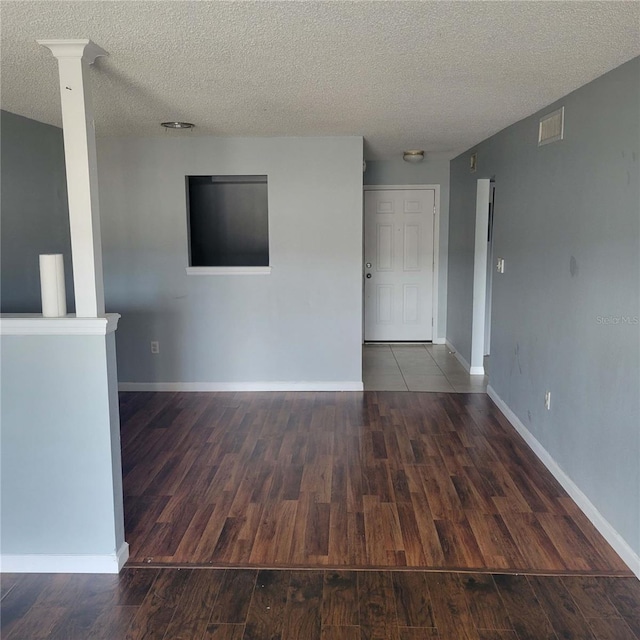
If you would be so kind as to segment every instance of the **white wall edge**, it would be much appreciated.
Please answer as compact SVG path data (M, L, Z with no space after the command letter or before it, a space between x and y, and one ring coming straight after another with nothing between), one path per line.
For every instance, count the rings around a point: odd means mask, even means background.
M605 518L576 484L562 469L551 455L520 420L517 416L500 397L490 384L487 388L487 393L496 405L540 460L567 492L580 509L636 576L640 579L640 557L616 530Z
M456 348L449 340L445 340L446 345L460 363L470 375L474 375L471 372L471 366L466 360L459 352Z
M471 374L475 375L473 371L483 369L483 362L485 339L486 291L487 269L487 258L488 246L487 235L490 201L490 179L477 179L475 230L474 258L472 326L471 353L470 352Z
M125 541L116 553L103 555L58 555L38 554L18 555L4 554L0 556L0 568L2 572L11 573L81 573L118 574L126 562L129 556L129 546Z
M63 317L44 317L40 314L0 314L0 335L6 336L11 335L17 336L40 335L106 335L116 330L120 316L116 313L110 313L103 316L92 318L77 317L73 314L69 314Z
M434 203L433 246L433 262L432 285L432 343L435 336L440 334L440 328L438 319L439 313L439 298L440 294L439 289L440 253L440 185L436 185L434 189Z
M267 275L271 274L271 269L270 265L265 267L187 267L186 270L187 275L196 276L212 276L245 275Z
M240 392L273 391L363 391L363 381L338 381L320 382L187 382L119 382L119 391L152 391L161 392L165 391L190 392Z

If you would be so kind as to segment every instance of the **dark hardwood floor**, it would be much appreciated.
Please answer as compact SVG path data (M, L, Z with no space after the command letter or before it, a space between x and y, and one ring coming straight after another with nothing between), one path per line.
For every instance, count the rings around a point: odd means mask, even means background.
M638 640L640 636L640 582L634 578L618 578L569 576L558 577L405 571L370 571L136 568L126 569L119 575L2 575L2 640L420 640L424 639L455 640Z
M131 551L129 566L166 565L279 568L419 568L508 572L632 575L485 394L367 392L363 393L124 393L121 398L122 437L127 540Z
M120 575L2 575L1 636L5 640L467 640L640 640L640 584L505 420L486 395L368 392L364 393L229 394L127 393L121 397L122 435L127 539L131 546L131 560Z

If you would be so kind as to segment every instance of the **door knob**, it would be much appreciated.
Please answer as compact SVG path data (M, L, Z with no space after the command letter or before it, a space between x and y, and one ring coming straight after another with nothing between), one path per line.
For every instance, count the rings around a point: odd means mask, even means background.
M368 279L372 277L371 273L367 273L366 275L366 279L367 277Z

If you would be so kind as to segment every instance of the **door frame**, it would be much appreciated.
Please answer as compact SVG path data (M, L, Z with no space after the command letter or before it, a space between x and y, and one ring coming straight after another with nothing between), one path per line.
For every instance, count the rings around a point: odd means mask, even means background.
M490 355L491 341L491 320L493 277L494 272L493 265L494 256L493 247L493 229L495 218L495 180L492 179L490 185L489 217L488 224L487 249L487 264L485 322L484 355L485 357Z
M486 296L488 249L487 235L491 190L491 178L482 179L477 179L476 186L475 246L474 256L473 294L472 311L472 329L470 375L484 375L485 327L487 298Z
M369 191L394 190L412 190L416 191L427 190L433 190L435 207L434 217L433 240L434 244L433 249L432 316L432 344L445 344L445 338L439 338L438 329L438 312L439 290L438 283L439 277L440 233L440 184L415 184L413 185L363 185L363 232L362 236L363 248L363 258L364 256L364 208L365 204L364 199L364 192ZM364 345L364 306L365 302L364 285L364 260L362 266L362 305L363 329L362 333Z

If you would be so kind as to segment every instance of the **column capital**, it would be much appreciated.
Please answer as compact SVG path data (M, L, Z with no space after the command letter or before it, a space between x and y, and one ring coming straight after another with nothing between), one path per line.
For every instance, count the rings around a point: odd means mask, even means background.
M35 41L40 45L49 49L53 55L58 59L66 58L81 59L89 64L93 64L96 58L100 56L108 56L108 53L89 39L76 39L60 40L56 39L52 40L43 39Z

